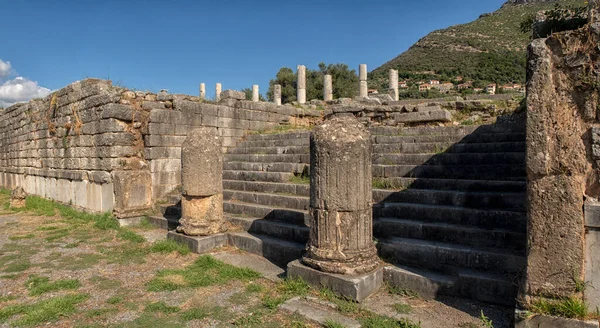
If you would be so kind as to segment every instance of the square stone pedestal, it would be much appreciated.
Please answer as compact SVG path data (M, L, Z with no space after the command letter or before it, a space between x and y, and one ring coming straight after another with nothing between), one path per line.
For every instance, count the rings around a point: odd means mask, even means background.
M360 302L378 290L383 285L383 269L380 267L369 273L358 275L345 275L328 273L317 270L307 266L300 262L300 260L291 261L287 266L287 276L292 278L299 277L315 288L327 288L340 295L346 297L355 301Z
M209 252L215 248L225 246L228 244L228 238L226 233L204 236L192 236L186 235L182 233L178 233L174 231L169 231L167 235L167 239L173 240L179 243L186 244L188 245L192 252L201 254Z

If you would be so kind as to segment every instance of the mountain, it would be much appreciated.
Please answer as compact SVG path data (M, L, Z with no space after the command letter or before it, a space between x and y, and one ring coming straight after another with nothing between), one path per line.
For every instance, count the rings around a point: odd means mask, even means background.
M434 76L427 73L433 71L440 80L450 80L457 76L461 76L465 79L473 80L480 85L490 82L505 83L509 82L525 83L525 75L526 49L530 41L530 33L523 33L520 28L520 24L538 11L550 9L557 3L563 6L584 6L584 0L510 0L495 12L483 14L476 20L470 23L452 26L448 28L434 31L422 38L405 52L374 70L370 75L374 86L381 90L387 88L387 71L392 68L399 70L401 78L425 79Z

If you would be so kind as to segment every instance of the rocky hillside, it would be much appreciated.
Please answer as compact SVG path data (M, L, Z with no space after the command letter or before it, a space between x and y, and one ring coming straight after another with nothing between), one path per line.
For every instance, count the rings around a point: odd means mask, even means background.
M510 82L521 83L525 82L525 66L526 48L530 40L529 34L521 32L520 25L528 17L541 10L551 9L557 1L563 6L584 6L584 0L510 0L497 11L483 14L475 21L465 24L452 26L448 28L434 31L421 39L406 51L373 71L371 75L373 85L384 87L388 69L393 68L398 69L403 78L427 78L426 71L434 71L442 80L462 76L466 79L474 80L480 84L490 82L505 83Z

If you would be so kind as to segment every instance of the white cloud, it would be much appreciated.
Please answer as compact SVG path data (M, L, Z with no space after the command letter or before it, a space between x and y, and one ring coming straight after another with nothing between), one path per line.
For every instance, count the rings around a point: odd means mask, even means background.
M34 98L39 98L47 96L52 91L41 86L36 82L20 76L10 79L16 72L9 61L4 61L0 58L0 107L7 107L18 102L26 102Z
M0 78L5 77L6 77L11 74L12 67L9 61L6 61L6 62L1 59L0 60Z
M25 102L35 98L39 98L44 97L51 93L50 89L39 86L37 82L29 80L23 77L17 77L3 83L0 87L0 107L7 107L18 102Z

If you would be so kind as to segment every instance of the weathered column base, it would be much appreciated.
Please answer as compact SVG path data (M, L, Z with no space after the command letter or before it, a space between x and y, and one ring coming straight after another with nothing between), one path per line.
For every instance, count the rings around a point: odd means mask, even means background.
M347 275L331 273L320 271L306 265L297 260L289 263L287 267L287 276L291 278L301 278L309 284L316 288L328 288L337 294L355 301L360 302L377 291L383 285L383 268L377 267L373 270L367 273L352 275Z
M188 235L210 235L220 233L225 231L223 211L223 195L220 193L215 195L203 197L204 196L182 196L181 203L182 214L177 231Z
M211 251L216 248L222 247L228 245L228 238L227 234L223 233L215 234L207 236L191 236L175 232L176 231L169 231L167 235L167 239L176 241L178 243L184 244L188 246L192 252L200 254L206 253Z

